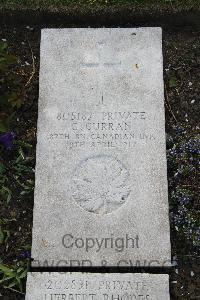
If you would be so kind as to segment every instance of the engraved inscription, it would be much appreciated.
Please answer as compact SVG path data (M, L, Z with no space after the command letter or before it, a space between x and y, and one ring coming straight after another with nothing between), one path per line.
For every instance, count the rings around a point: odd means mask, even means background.
M79 164L74 173L72 180L72 197L81 207L87 211L92 212L98 214L106 214L118 209L121 205L125 203L130 193L130 188L128 184L129 173L126 167L117 159L113 157L104 155L100 155L98 156L94 156L87 159Z
M50 132L48 139L52 141L57 140L65 142L66 149L81 148L124 148L135 148L136 144L140 143L144 144L149 143L154 143L155 139L155 136L147 126L147 121L155 117L156 116L151 115L143 110L133 111L118 111L110 112L112 111L94 112L76 112L74 111L58 112L55 117L57 124L63 128L55 132Z
M97 56L98 56L97 60L95 61L91 61L91 58L92 60L95 58L92 58L94 56L92 55L91 54L92 57L87 58L86 57L86 61L81 64L83 68L84 67L89 68L104 67L108 67L121 66L122 64L122 62L120 61L114 62L102 57L101 51L100 51Z
M104 280L104 279L93 281L95 280L64 280L48 280L45 284L45 296L44 300L147 300L154 299L150 294L150 286L149 282L144 282L140 280Z

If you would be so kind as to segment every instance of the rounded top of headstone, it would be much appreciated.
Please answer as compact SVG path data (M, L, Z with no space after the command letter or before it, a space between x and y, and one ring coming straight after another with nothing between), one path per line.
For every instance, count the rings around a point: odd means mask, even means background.
M72 195L73 199L77 202L77 204L87 211L98 214L105 214L110 213L118 208L125 203L130 193L130 189L128 185L129 173L127 169L122 162L114 157L105 155L100 155L96 156L90 157L85 160L80 162L75 171L72 178Z

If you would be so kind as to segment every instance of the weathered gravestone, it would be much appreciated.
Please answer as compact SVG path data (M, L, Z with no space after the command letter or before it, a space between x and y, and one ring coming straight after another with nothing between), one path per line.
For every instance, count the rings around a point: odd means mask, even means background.
M170 264L170 243L168 213L165 137L162 47L161 28L114 28L110 29L42 29L41 49L40 88L36 177L32 255L34 259L33 266L69 267L74 266L166 266Z
M26 300L169 300L169 292L168 275L142 274L105 274L71 273L64 274L54 273L30 273L28 277L27 292Z

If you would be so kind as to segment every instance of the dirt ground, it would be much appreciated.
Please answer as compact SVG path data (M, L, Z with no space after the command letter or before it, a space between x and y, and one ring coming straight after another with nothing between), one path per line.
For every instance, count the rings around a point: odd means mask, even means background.
M175 178L176 169L189 162L180 160L178 155L173 158L174 145L179 145L185 143L193 137L196 139L199 129L199 105L200 95L199 91L200 73L200 46L199 31L191 26L181 26L164 28L163 35L164 68L165 90L166 128L168 142L168 173L171 226L172 257L174 266L170 272L170 291L172 300L179 299L187 300L192 299L200 300L199 254L200 256L199 243L194 243L194 237L188 236L184 224L181 232L173 217L177 210L177 206L174 202L174 192L178 186L189 186L192 193L192 203L188 208L190 211L199 210L199 201L198 196L196 170L184 175L180 175L179 179ZM18 110L15 118L12 124L12 130L17 134L17 139L25 141L33 146L29 156L33 157L30 163L34 169L35 159L36 132L38 91L39 61L40 30L44 27L54 27L53 19L51 23L45 24L37 24L33 25L28 23L22 25L18 24L2 24L0 31L0 39L6 39L8 43L10 52L18 56L20 60L18 71L22 76L22 88L24 88L25 104ZM4 205L2 200L0 200L0 216L5 218L11 220L6 228L10 230L11 234L8 247L0 246L0 257L4 263L11 264L15 263L21 252L24 245L31 245L32 212L33 202L33 192L28 195L28 197L21 199L19 191L15 190L15 197L8 205ZM0 287L0 299L24 299L24 295L12 291L6 290ZM130 23L123 25L131 27L135 25ZM70 26L76 27L76 24L70 24ZM5 157L3 158L9 162L9 158ZM173 167L173 162L179 167ZM63 27L62 19L59 24ZM199 236L195 237L198 241ZM179 159L178 163L175 159Z

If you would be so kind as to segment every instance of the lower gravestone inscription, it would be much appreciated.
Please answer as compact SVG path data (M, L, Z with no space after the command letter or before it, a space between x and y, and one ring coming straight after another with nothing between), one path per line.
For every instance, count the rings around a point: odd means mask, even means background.
M160 28L106 28L102 29L42 29L41 50L40 84L36 177L32 254L34 267L107 266L165 266L170 264L170 245L168 209L166 164L162 53L162 36Z
M26 300L169 300L169 282L168 275L142 274L106 274L70 273L66 274L52 273L28 273L27 290Z

